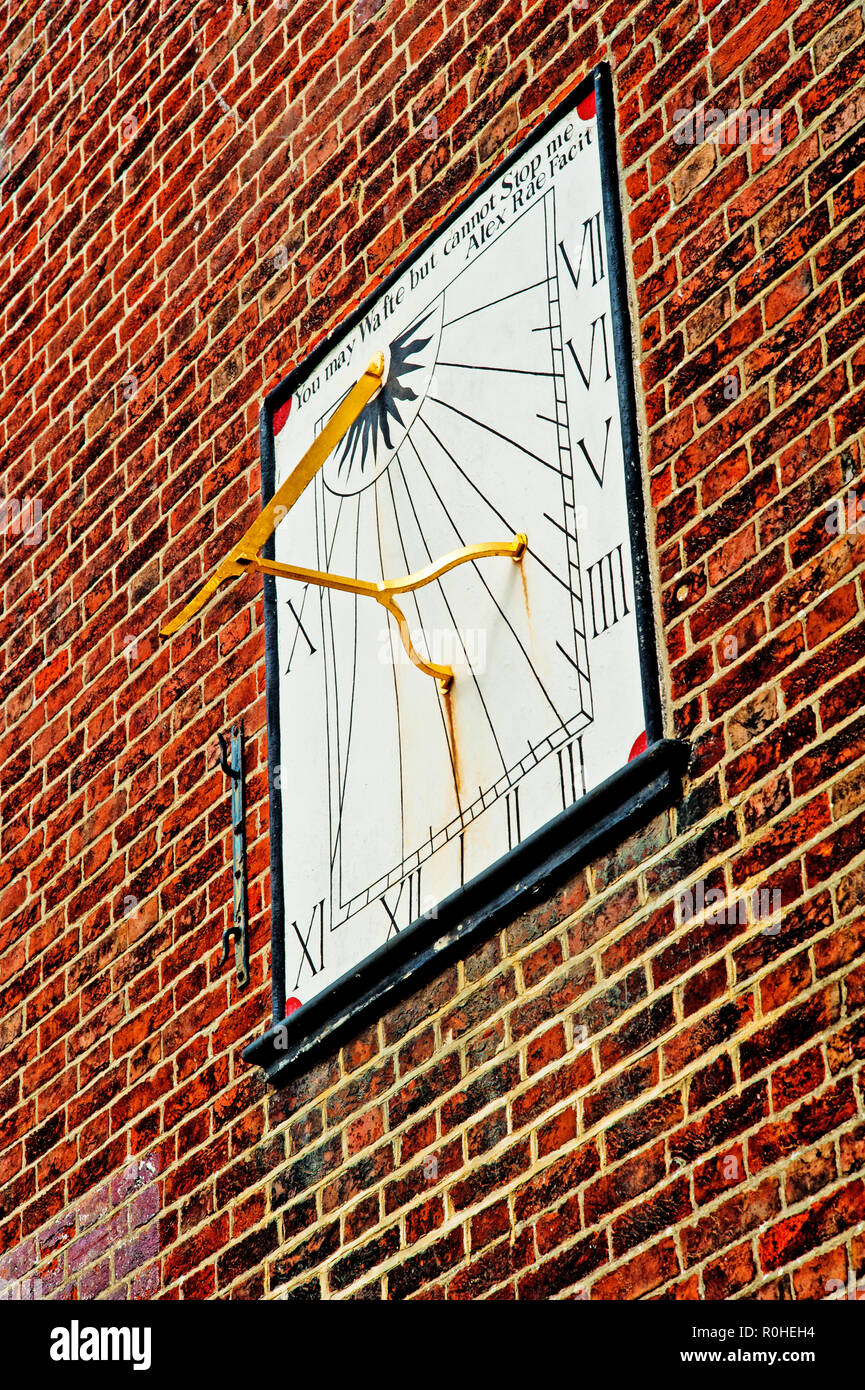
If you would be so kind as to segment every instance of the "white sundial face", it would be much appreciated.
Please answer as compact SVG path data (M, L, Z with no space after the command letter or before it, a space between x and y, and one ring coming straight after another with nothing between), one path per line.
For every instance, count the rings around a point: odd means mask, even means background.
M460 547L527 534L528 546L520 562L500 555L466 563L400 599L416 648L426 660L453 667L449 693L407 660L393 618L371 597L276 580L286 999L304 1004L625 764L645 725L596 119L574 109L473 199L405 268L299 383L279 418L275 450L277 488L379 350L387 357L387 379L274 534L276 560L372 581L415 573Z

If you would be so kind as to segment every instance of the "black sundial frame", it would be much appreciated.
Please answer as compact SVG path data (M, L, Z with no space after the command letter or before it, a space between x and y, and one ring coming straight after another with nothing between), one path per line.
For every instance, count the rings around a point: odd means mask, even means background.
M447 966L520 915L552 895L578 869L616 845L677 799L690 753L688 742L664 737L638 440L622 228L612 81L606 62L594 69L470 194L472 201L594 90L595 98L623 449L647 748L588 793L353 968L286 1019L282 820L280 791L270 778L271 913L273 1026L244 1050L244 1060L261 1067L272 1082L283 1084ZM274 416L332 348L333 334L267 396L259 416L263 499L266 504L275 490ZM265 644L269 766L280 764L279 695L280 676L277 645L276 580L264 575ZM357 325L375 303L464 211L464 199L338 328L341 336ZM378 427L387 441L387 413L357 423L342 449L354 448ZM264 553L274 559L273 536Z

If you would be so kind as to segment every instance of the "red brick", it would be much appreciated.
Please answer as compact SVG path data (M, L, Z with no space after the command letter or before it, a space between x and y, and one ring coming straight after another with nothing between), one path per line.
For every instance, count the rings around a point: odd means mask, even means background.
M636 1299L655 1289L676 1275L680 1270L675 1244L669 1237L614 1271L596 1280L591 1287L591 1297L601 1299Z
M205 86L184 65L192 31L157 15L143 59L133 30L77 18L32 61L10 37L5 186L4 452L6 490L41 496L48 524L39 548L9 551L0 624L0 982L0 1176L5 1185L0 1278L39 1269L52 1297L289 1298L824 1298L827 1282L863 1265L859 1073L865 1050L862 889L865 626L860 620L863 535L826 531L827 504L865 492L863 468L863 20L838 0L650 5L566 14L560 0L391 5L362 0L350 12L315 4L207 19ZM648 527L661 589L657 646L669 728L691 745L681 799L479 940L276 1090L240 1054L267 1022L268 822L261 588L246 580L192 628L160 647L157 629L259 509L258 403L575 83L600 58L612 61L643 414L647 428ZM243 992L215 960L231 896L224 779L214 760L213 732L242 714L246 723L252 986ZM678 922L675 901L700 873L711 887L778 886L784 907L775 932L740 923ZM782 111L783 145L678 145L674 113L702 103ZM70 138L40 143L31 109ZM126 894L141 901L135 918L121 917ZM118 128L130 112L139 123L131 141Z
M862 1180L859 1179L811 1205L804 1211L788 1217L772 1226L758 1238L761 1267L767 1271L778 1269L786 1262L796 1259L814 1246L820 1244L853 1225L861 1218L865 1196Z

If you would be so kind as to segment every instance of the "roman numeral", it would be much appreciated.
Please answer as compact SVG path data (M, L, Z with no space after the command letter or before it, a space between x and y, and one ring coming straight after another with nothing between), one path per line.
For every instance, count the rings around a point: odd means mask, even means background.
M401 929L397 921L397 915L403 896L404 888L408 889L407 907L408 909L407 924L411 924L421 913L421 866L412 871L400 884L396 899L392 908L383 893L379 900L389 920L388 932L386 940L390 940L392 936L399 933Z
M505 801L507 820L508 846L511 850L521 839L519 799L519 785L505 793Z
M295 609L293 600L287 599L287 605L295 621L296 627L286 670L286 674L290 673L297 646L298 639L302 635L308 646L310 654L315 654L316 649L302 622L301 616ZM301 602L301 613L303 606Z
M563 809L572 804L584 793L583 761L581 740L577 738L557 750L560 775L560 783Z
M409 903L409 924L421 915L421 870L420 866L408 877Z
M586 572L588 580L595 637L608 629L630 612L627 602L622 548L620 544L587 568Z
M612 417L608 417L605 422L605 437L603 453L599 472L585 442L585 437L579 440L578 445L591 471L599 485L603 486L605 468L611 425Z
M592 374L596 329L599 322L602 326L601 333L605 363L605 381L611 378L606 327L606 313L592 321L588 374L583 368L572 341L568 340L567 345L585 387L588 391Z
M597 284L605 275L603 248L600 219L601 215L599 211L583 222L583 234L577 268L575 273L563 242L559 242L559 248L574 286L578 290L584 259L587 239L588 240L592 267L592 285Z
M391 936L399 933L400 928L397 923L395 915L395 911L391 909L384 894L380 899L381 904L385 911L389 920L388 934L386 940L390 940ZM399 901L399 894L395 906L398 909Z
M313 910L308 928L304 936L296 921L291 922L301 948L301 955L294 989L298 987L301 973L306 963L314 976L324 969L324 900L321 900ZM318 943L317 954L320 959L317 966L310 950L310 942L313 937L316 921L318 917Z

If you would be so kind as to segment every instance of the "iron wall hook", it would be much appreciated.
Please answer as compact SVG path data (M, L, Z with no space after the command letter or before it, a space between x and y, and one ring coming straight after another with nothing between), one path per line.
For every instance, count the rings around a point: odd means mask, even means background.
M242 721L231 729L230 757L226 738L220 731L217 735L221 751L220 766L230 781L231 795L233 918L233 924L223 931L220 965L227 963L230 942L234 940L236 977L239 985L244 986L249 982L248 917L245 830L244 746L244 731Z
M221 732L217 732L217 737L220 747L220 765L225 774L234 781L239 774L229 761L229 754L228 745L225 737Z
M236 926L232 925L225 929L222 935L222 952L219 961L220 966L224 966L228 960L229 948L232 940L236 940L238 936L238 930Z

